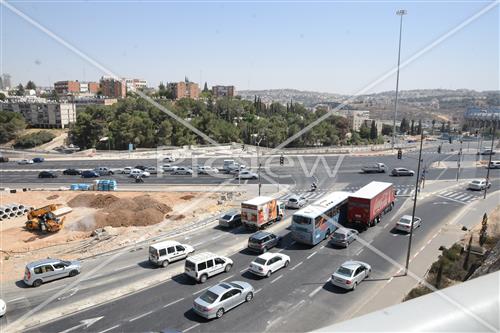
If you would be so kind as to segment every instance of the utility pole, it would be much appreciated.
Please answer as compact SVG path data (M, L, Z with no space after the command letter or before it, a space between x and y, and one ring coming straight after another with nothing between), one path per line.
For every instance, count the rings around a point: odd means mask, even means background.
M414 225L416 207L418 190L419 186L419 179L421 162L422 150L424 136L423 135L423 130L421 133L421 138L418 162L417 173L415 188L414 195L414 199L412 213L412 218L410 226L410 233L409 237L407 255L406 262L405 271L404 275L407 275L408 270L411 251L411 247L413 231L413 223Z
M259 152L260 142L261 142L263 138L261 138L257 141L256 139L257 147L257 154L258 172L258 194L260 197L261 193L261 182L260 171L261 167L260 160Z
M493 152L495 136L497 125L497 120L493 120L495 121L492 121L492 135L491 150L489 155L489 159L487 167L486 184L486 186L484 192L484 197L482 198L486 199L487 191L487 187L489 183L489 179L490 169Z
M397 13L395 14L400 16L400 22L398 52L397 74L396 84L395 105L394 111L393 128L392 142L391 149L394 150L396 134L396 123L397 113L398 101L399 79L400 64L401 44L402 31L403 21L403 16L407 14L406 10L401 9L396 12Z
M459 176L461 168L462 154L463 154L462 149L462 142L461 140L461 145L460 149L458 153L458 160L457 162L458 166L456 178L457 182L459 180Z

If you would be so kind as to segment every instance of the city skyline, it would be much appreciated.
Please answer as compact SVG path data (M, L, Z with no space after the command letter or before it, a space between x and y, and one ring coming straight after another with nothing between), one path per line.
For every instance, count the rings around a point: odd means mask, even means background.
M160 3L141 5L129 2L119 6L114 3L52 3L8 2L18 9L110 70L123 77L142 77L154 88L160 82L181 81L186 75L193 82L236 86L240 90L292 89L344 94L352 94L395 67L397 58L398 18L394 12L401 7L407 9L403 31L402 62L488 5L488 0L474 3L433 3L396 2L371 4L317 3L307 6L301 3L292 3L286 6L275 3ZM498 72L498 11L492 10L485 13L409 65L401 71L400 90L423 89L469 89L481 91L499 89ZM66 80L95 81L104 74L2 5L2 62L1 71L12 75L13 85L31 80L42 86L51 86L55 81ZM367 92L394 91L395 75L391 75ZM30 52L24 52L26 43L31 46ZM73 15L76 7L79 15Z

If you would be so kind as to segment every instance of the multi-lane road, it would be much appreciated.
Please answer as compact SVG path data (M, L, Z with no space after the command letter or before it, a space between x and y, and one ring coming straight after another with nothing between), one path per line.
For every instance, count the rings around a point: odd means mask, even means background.
M350 156L292 156L284 166L279 166L277 159L262 170L273 179L280 175L280 182L292 185L291 192L303 194L313 200L331 190L344 190L353 191L373 180L391 181L395 184L399 194L395 209L383 219L381 223L360 235L361 239L346 249L331 248L325 241L314 247L307 247L296 243L291 239L288 229L292 211L287 211L288 218L269 229L285 238L276 250L291 256L291 264L268 279L256 278L245 270L255 256L245 250L249 233L242 229L224 230L211 223L199 229L172 238L195 246L198 252L209 251L231 256L235 264L230 272L210 279L203 285L196 284L182 274L183 262L170 265L167 269L155 269L147 261L147 246L120 250L83 261L83 271L75 285L68 285L74 281L62 280L53 282L36 289L24 288L19 281L16 286L5 286L5 295L9 308L9 313L2 324L10 324L19 319L43 316L44 302L50 299L52 308L64 310L85 301L97 304L89 308L67 315L61 313L60 317L50 322L32 328L30 332L69 332L74 331L109 332L142 332L169 329L194 332L221 331L308 331L344 319L363 304L377 289L399 270L397 263L404 264L408 236L393 231L394 222L402 215L411 212L410 197L416 177L391 177L386 174L363 175L359 173L360 165L371 162L382 162L390 167L407 167L416 170L416 154L412 152L399 161L393 156L354 157ZM453 220L459 210L480 200L481 193L468 191L462 186L454 186L449 180L440 190L418 202L417 214L424 222L414 235L414 249L420 248L446 223ZM191 309L193 300L206 288L222 280L242 280L251 283L257 291L254 300L229 312L221 320L207 321L196 316ZM327 281L334 270L346 259L362 260L371 264L374 272L355 292L345 292L330 285ZM62 169L67 167L90 168L97 166L122 167L132 164L151 165L145 161L80 161L70 165L47 161L42 165L48 169ZM101 304L98 296L116 288L123 288L149 279L156 281L152 286ZM7 171L26 167L8 164L1 174L3 183L17 183L16 173L24 174L24 184L30 184L29 176L35 176L33 183L37 183L35 171ZM451 167L444 169L430 169L425 178L429 181L456 179L457 169ZM428 165L437 160L452 161L457 157L453 154L437 154L426 150L423 164ZM484 178L486 169L473 167L462 170L461 178ZM192 177L170 176L160 180L151 177L148 181L169 184L172 179L182 179L182 183L192 184ZM319 191L307 192L314 175L319 180ZM492 191L498 190L498 170L492 170L490 177L494 180ZM220 183L218 178L202 177L208 181L198 184ZM464 158L472 160L477 157L472 153ZM205 162L201 159L197 159L198 165ZM222 164L222 158L213 165ZM182 161L186 166L192 161ZM91 323L88 328L81 323Z

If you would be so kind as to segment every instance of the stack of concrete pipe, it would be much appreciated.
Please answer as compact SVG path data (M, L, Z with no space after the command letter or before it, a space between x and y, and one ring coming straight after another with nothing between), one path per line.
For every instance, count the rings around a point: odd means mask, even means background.
M12 204L8 204L0 206L0 221L19 216L21 216L29 212L33 207L22 205L24 204L13 203Z

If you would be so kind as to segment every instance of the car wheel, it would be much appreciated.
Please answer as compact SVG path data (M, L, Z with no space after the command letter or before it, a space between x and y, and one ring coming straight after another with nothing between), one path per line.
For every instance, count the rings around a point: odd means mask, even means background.
M216 317L219 318L221 318L222 317L224 313L224 309L222 308L220 308L216 313Z
M72 277L76 276L78 273L78 271L76 270L72 270L71 272L70 270L69 276Z
M165 268L169 265L169 261L167 260L166 260L162 262L162 267Z
M207 275L205 274L203 274L200 278L200 283L205 283L207 279Z
M250 302L253 298L253 294L254 293L250 292L246 295L246 299L245 297L246 302Z
M268 278L270 277L272 273L271 270L269 270L266 275L267 279Z
M284 265L285 269L289 264L289 261L285 261Z
M233 265L230 264L226 265L225 270L226 274L227 273L231 270L232 266Z
M42 280L38 279L34 281L32 285L34 287L38 287L42 284Z

